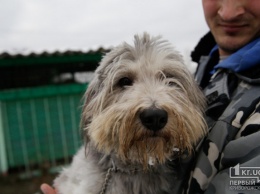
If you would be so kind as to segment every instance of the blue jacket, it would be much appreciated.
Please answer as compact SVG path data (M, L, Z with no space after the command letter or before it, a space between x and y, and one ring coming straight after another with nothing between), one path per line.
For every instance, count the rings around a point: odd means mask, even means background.
M218 64L214 67L214 70L221 68L232 70L234 72L241 72L252 68L255 66L260 64L260 38L258 38L245 46L230 56L222 62ZM218 48L218 46L216 46L212 49L211 54L214 52L217 52Z

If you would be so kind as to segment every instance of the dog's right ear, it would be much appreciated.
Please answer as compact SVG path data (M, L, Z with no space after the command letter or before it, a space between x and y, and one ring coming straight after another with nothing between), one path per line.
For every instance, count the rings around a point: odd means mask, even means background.
M123 55L130 55L127 57L131 57L130 53L131 47L131 46L126 43L122 43L124 44L118 46L114 48L109 52L105 54L98 67L95 72L94 78L93 79L88 86L87 90L84 95L83 102L83 109L81 122L81 126L84 130L91 121L94 114L98 114L102 109L105 103L105 99L103 96L105 95L98 95L101 94L103 89L104 89L104 83L111 73L111 71L118 61L122 56Z
M98 80L93 81L95 80L93 80L88 86L86 91L84 95L84 105L83 109L84 108L90 103L92 99L94 99L98 92L99 88Z
M83 97L83 109L82 116L85 117L90 117L98 110L94 110L96 109L96 104L98 104L94 102L99 92L100 94L101 88L101 81L99 80L97 75L96 74L93 80L92 80L88 86L88 87Z
M95 101L95 97L98 95L100 88L99 89L100 84L98 79L95 77L90 83L82 99L82 104L83 102L82 108L82 112L81 117L80 126L82 133L82 137L84 137L85 141L85 142L89 142L89 138L87 129L93 117L93 115L95 111L95 103L92 101Z
M102 59L99 65L95 71L94 77L93 79L89 84L87 90L84 95L84 107L87 107L94 98L101 92L103 85L102 83L108 74L109 69L111 69L111 67L116 57L118 57L118 53L115 53L115 48L112 49L112 50L107 53L103 55Z

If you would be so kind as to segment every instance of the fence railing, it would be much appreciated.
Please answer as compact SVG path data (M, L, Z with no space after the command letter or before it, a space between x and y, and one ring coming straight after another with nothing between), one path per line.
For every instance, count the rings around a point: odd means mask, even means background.
M68 85L58 85L14 90L0 91L0 171L4 173L13 168L23 168L26 173L30 173L33 169L47 164L51 167L56 167L58 161L68 162L71 157L76 151L82 143L79 128L82 97L87 86L86 84L70 84Z

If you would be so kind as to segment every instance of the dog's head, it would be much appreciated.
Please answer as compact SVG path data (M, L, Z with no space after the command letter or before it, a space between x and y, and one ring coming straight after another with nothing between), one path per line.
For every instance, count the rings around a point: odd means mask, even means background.
M142 36L135 36L134 46L124 43L105 55L96 71L93 81L91 82L85 95L85 103L82 116L82 122L87 142L92 144L98 150L106 154L115 154L120 160L136 163L140 163L146 167L149 158L153 158L154 162L159 163L163 163L166 159L171 157L174 151L178 150L181 152L185 150L191 151L194 146L203 135L205 131L205 123L203 119L203 110L205 106L205 102L204 97L184 63L180 54L173 49L168 42L163 40L159 37L151 37L146 33Z

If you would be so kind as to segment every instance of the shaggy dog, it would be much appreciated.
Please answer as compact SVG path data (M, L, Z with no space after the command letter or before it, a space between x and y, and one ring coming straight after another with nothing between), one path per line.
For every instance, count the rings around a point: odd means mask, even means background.
M203 112L205 105L204 97L184 63L180 54L173 49L168 42L163 40L159 37L150 37L146 32L141 36L135 35L134 46L124 43L105 55L96 71L95 75L86 92L82 116L82 121L86 142L85 147L82 147L74 157L71 166L65 169L53 183L60 194L97 194L101 193L112 194L168 194L177 192L175 188L179 177L175 163L185 156L190 155L194 147L203 136L205 132L205 123L203 117Z

